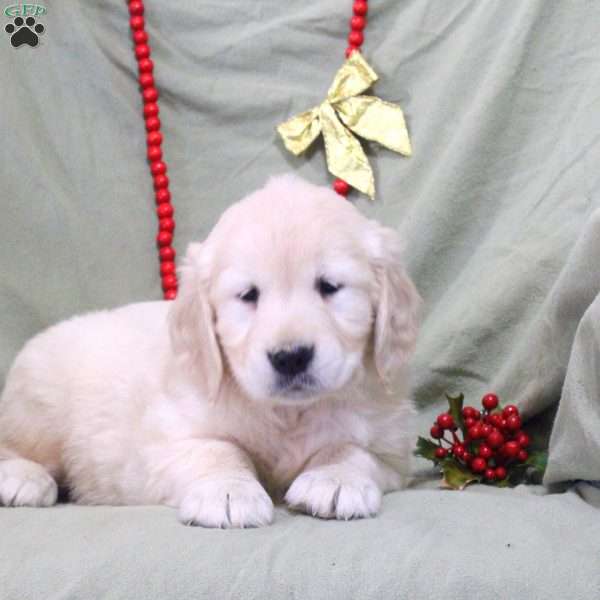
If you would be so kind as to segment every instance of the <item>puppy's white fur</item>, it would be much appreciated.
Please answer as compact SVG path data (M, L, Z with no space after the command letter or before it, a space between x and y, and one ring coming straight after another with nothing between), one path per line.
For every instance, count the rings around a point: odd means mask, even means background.
M368 220L331 190L311 185L291 175L271 179L265 187L228 209L203 244L191 244L181 274L181 287L177 301L134 304L114 310L79 316L50 328L30 341L18 356L8 376L0 406L0 503L9 506L47 506L56 502L57 482L68 487L74 501L89 504L167 504L178 508L182 522L214 527L264 526L274 518L271 496L283 497L289 506L320 517L346 519L377 514L383 492L400 488L408 476L413 410L407 389L406 363L415 344L419 298L402 265L396 233ZM269 359L270 353L299 346L314 347L314 357L301 377L281 377ZM328 295L319 292L321 280L340 289ZM243 301L243 294L256 287L257 302ZM394 396L388 393L386 384L393 384Z

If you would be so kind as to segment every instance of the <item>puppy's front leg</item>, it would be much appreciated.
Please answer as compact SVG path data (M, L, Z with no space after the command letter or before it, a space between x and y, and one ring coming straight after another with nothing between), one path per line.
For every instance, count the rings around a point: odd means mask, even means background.
M293 508L321 518L335 518L344 520L367 517L376 515L380 507L383 492L400 487L402 482L400 475L370 452L358 446L348 444L341 446L324 448L312 457L304 469L293 482L286 494L285 499L288 505Z
M231 442L219 440L190 440L180 442L169 447L165 457L154 467L152 480L156 483L156 489L163 489L161 496L167 504L177 506L179 520L185 524L220 528L265 526L273 521L273 502L258 480L255 469L249 456L240 448Z

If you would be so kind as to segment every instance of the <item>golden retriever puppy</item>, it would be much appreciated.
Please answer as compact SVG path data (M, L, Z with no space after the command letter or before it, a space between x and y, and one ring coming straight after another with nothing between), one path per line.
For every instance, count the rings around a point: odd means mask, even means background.
M50 506L57 501L57 483L68 488L72 499L81 504L162 504L177 507L181 522L209 527L247 527L267 525L273 520L273 496L294 509L325 518L349 519L376 515L384 492L401 488L409 475L413 408L408 394L406 364L415 344L419 298L403 267L396 233L365 218L355 207L327 188L314 186L292 175L272 178L266 186L228 209L204 242L190 244L181 273L181 285L177 301L140 303L72 318L42 332L26 344L10 370L0 404L0 503L6 506Z

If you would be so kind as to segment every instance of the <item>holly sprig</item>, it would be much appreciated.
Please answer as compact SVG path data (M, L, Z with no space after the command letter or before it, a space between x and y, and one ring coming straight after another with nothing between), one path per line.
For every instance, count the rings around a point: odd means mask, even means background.
M518 406L508 404L501 408L497 394L488 393L481 399L482 411L470 406L464 406L464 395L452 396L446 394L449 407L447 411L439 415L430 430L431 439L419 436L414 454L432 461L443 472L443 487L462 490L468 485L475 482L502 487L513 486L522 483L540 483L547 464L547 450L535 447L531 437L523 428Z

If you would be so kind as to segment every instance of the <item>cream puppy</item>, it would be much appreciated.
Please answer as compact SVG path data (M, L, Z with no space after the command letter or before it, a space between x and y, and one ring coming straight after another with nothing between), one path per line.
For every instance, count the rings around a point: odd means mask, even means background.
M181 522L210 527L246 527L266 525L273 520L273 496L294 509L325 518L348 519L376 515L384 492L401 488L408 477L413 408L408 394L406 364L415 344L419 298L402 265L397 234L369 220L331 190L314 186L294 176L281 176L227 210L204 242L190 245L181 274L181 285L177 301L141 303L75 317L43 331L26 345L10 370L0 404L0 504L11 506L50 506L57 501L57 483L69 489L72 500L84 504L162 504L177 507Z

